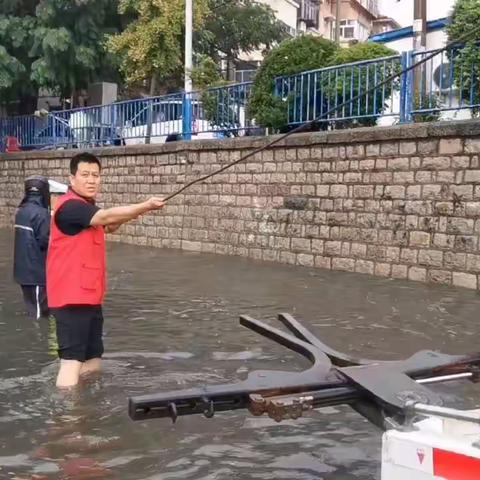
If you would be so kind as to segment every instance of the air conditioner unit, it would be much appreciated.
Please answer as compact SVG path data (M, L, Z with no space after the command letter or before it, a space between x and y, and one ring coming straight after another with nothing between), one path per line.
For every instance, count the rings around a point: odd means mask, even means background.
M447 93L456 90L455 85L455 79L451 69L451 62L444 62L436 67L433 73L433 81L435 86L439 92L443 93Z

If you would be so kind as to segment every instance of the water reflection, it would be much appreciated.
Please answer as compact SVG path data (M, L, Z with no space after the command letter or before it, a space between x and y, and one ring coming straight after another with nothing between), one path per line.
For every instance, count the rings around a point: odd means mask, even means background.
M20 293L11 280L11 233L0 231L0 479L118 478L122 480L217 479L316 479L369 480L379 478L380 433L345 406L309 413L298 421L278 424L267 418L253 418L242 412L218 414L213 421L201 417L181 418L174 426L167 421L131 422L126 414L126 398L130 395L195 386L202 383L220 383L242 379L252 369L299 369L307 366L303 359L239 326L238 314L246 313L270 322L283 310L309 321L325 341L338 349L370 357L403 358L421 349L437 349L450 353L464 353L477 350L478 298L476 292L386 280L356 275L253 262L243 259L156 250L123 245L110 245L110 292L106 306L105 370L102 376L85 382L77 392L66 395L53 388L56 368L54 333L48 321L32 322L23 315ZM478 396L475 387L458 383L440 388L457 404L476 405Z

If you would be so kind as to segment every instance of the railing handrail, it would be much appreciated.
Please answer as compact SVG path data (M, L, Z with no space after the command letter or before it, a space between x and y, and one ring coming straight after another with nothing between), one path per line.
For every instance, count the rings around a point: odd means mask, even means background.
M397 54L391 56L359 61L350 63L337 65L304 71L294 74L287 75L283 75L275 77L275 81L282 79L286 79L309 74L342 69L358 66L369 64L377 63L401 58L401 54Z
M276 77L274 94L285 102L286 110L285 124L294 125L318 119L328 129L338 125L344 128L352 123L368 123L382 117L393 117L393 122L425 121L450 110L477 112L480 102L478 74L472 71L466 79L464 69L457 61L457 55L462 46L452 46L449 54L444 55L444 49L419 50L304 71L294 74ZM131 140L159 142L173 134L189 139L192 134L215 132L228 135L247 134L252 128L260 128L247 107L254 82L250 80L208 88L202 91L196 90L187 95L183 91L114 102L108 104L53 111L46 113L0 118L0 141L6 136L16 136L24 147L49 148L61 145L111 145L119 139L128 145ZM418 56L432 56L428 66L412 70ZM424 87L417 98L415 77L421 74ZM450 64L449 70L441 70L445 62ZM325 116L325 112L331 112L337 104L340 109ZM400 79L391 76L398 69ZM207 101L204 92L211 93ZM450 85L446 91L441 85ZM393 79L382 83L383 78ZM450 72L444 80L445 71Z

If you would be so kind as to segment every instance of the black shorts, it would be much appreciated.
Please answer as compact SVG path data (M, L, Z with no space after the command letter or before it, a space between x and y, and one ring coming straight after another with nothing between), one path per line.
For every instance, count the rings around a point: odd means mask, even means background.
M51 312L55 318L58 346L58 352L59 358L67 360L76 360L82 362L95 358L101 358L104 352L103 341L103 315L101 306L80 305L51 309Z

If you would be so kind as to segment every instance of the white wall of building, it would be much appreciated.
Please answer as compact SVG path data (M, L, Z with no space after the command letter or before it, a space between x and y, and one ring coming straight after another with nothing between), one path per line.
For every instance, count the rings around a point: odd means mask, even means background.
M449 39L445 30L438 30L427 33L427 50L435 49L444 47ZM408 51L413 49L413 36L408 37L399 39L389 42L385 42L384 45L398 52L403 52Z
M380 0L380 11L384 14L390 16L399 22L403 26L408 26L413 24L413 16L414 0ZM427 0L427 19L432 20L449 16L452 10L456 0Z
M297 10L299 6L297 2L293 0L254 0L258 3L264 4L270 6L275 12L278 19L293 29L297 29Z
M273 9L277 18L291 28L292 32L297 30L297 23L298 3L294 0L254 0L258 3L267 5ZM247 53L242 53L239 55L239 59L245 61L261 62L263 59L263 54L260 50Z

